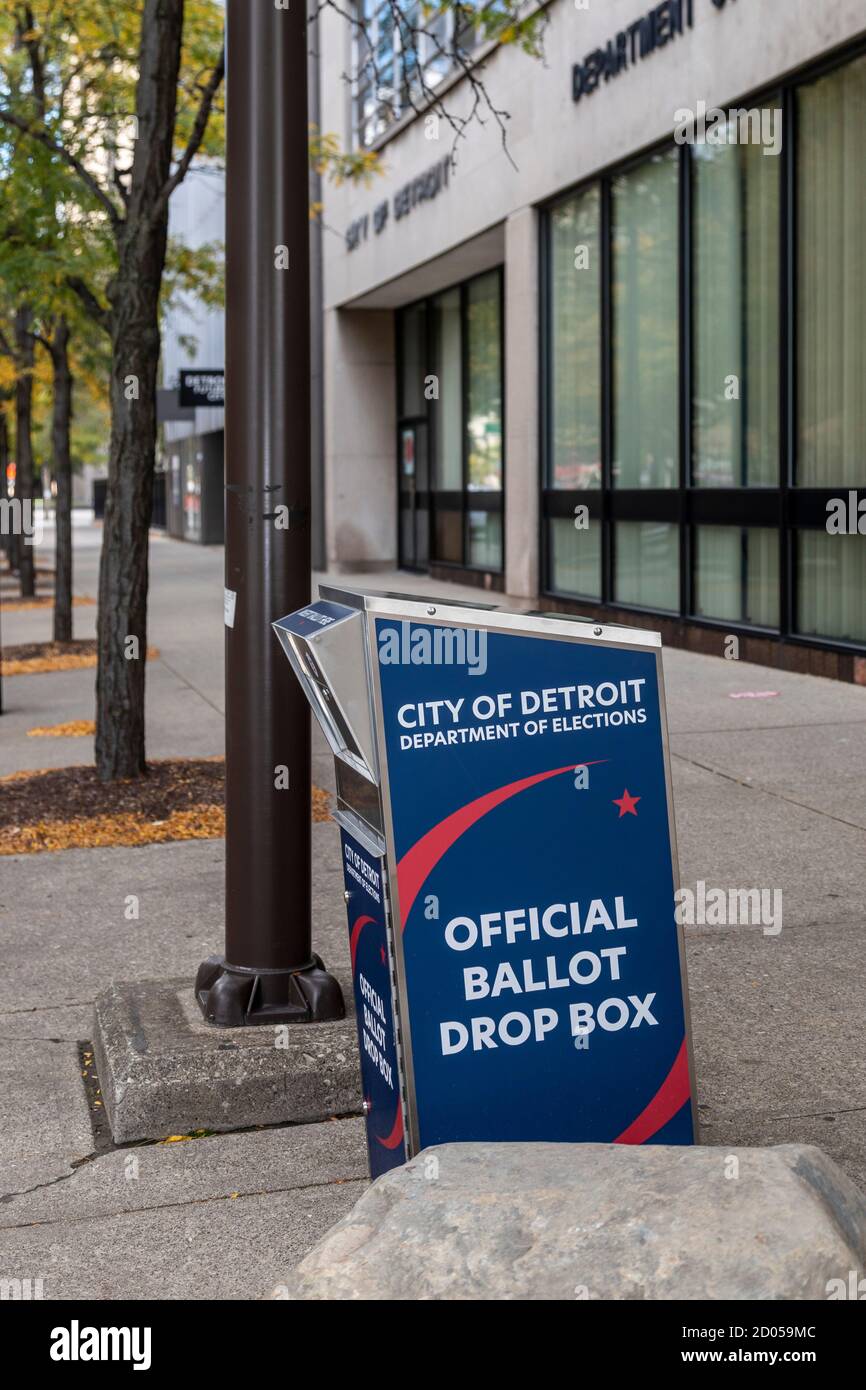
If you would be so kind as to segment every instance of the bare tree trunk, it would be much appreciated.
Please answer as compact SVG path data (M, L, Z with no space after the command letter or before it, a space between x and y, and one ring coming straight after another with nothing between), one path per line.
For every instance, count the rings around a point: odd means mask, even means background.
M16 464L15 497L23 502L34 501L34 464L32 440L32 407L35 346L32 334L32 310L26 305L16 310L15 321L16 363L18 371L16 386ZM19 564L20 590L22 598L33 597L35 590L34 545L24 543L24 537L19 537Z
M159 296L167 242L168 208L159 197L170 176L184 8L183 0L144 0L137 91L138 144L126 218L118 238L118 270L109 290L112 349L111 392L112 428L99 586L96 765L102 781L137 777L146 773L144 712L147 641L148 548L157 435L156 392L160 345Z
M72 598L72 471L70 439L72 412L73 378L70 370L68 351L70 332L66 319L61 316L57 322L50 346L53 369L52 437L54 474L56 483L56 541L54 614L53 637L56 642L70 642L73 634Z
M148 558L156 438L155 399L159 338L157 318L158 284L145 286L139 279L119 290L118 309L124 320L137 318L132 331L114 340L111 382L112 428L99 583L96 763L101 781L136 777L146 772L144 714L147 626Z

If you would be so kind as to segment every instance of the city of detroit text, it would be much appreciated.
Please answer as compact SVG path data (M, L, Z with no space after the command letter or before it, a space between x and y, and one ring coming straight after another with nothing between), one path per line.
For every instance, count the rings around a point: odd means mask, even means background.
M590 900L582 913L580 902L557 902L544 907L516 908L483 913L477 919L461 914L450 919L443 930L445 943L454 952L512 945L526 938L532 941L590 936L595 931L610 933L637 929L639 919L628 916L623 896L616 896L611 908L600 898ZM567 959L551 954L512 962L501 958L495 965L474 964L463 967L463 994L466 1001L491 1000L600 983L600 990L610 982L621 989L627 947L623 944L601 945L604 936L592 942L593 949L579 948ZM443 1056L458 1054L468 1048L474 1051L541 1041L559 1025L559 1012L548 1005L525 1011L516 1010L498 1018L478 1014L466 1022L452 1020L440 1022L440 1043ZM570 1003L568 1015L571 1036L587 1038L597 1028L605 1033L659 1023L652 1013L656 992L639 995L614 993L595 1004L585 1000Z
M418 749L513 738L522 732L529 736L644 723L647 716L643 704L644 677L592 684L584 683L475 696L470 700L463 696L453 699L442 698L404 704L397 709L397 721L401 729L409 731L400 735L400 749Z

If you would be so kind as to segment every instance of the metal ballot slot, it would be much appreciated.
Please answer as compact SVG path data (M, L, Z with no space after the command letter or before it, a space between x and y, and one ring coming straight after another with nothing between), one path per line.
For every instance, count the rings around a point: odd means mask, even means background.
M370 1168L374 1178L407 1158L405 1100L400 1053L385 863L385 847L372 698L366 650L366 626L364 612L340 602L315 602L274 624L275 631L304 690L334 756L337 797L336 820L340 827L342 857Z
M334 754L371 782L378 782L376 755L365 653L363 615L356 610L337 603L314 603L274 624L275 631L297 675Z
M682 935L673 904L678 881L660 639L656 633L552 615L508 613L495 608L321 587L319 600L274 625L334 754L341 843L371 1172L375 1176L431 1144L461 1140L528 1140L689 1144L696 1139L696 1107Z

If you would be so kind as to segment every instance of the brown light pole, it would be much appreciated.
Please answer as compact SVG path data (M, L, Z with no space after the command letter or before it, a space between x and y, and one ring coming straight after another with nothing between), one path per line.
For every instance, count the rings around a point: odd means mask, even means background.
M304 0L281 9L271 0L227 0L226 459L226 932L224 957L211 957L199 967L195 993L206 1019L223 1026L328 1020L345 1016L341 989L311 950L310 718L306 700L272 632L271 622L310 601L310 348L307 71L307 32Z

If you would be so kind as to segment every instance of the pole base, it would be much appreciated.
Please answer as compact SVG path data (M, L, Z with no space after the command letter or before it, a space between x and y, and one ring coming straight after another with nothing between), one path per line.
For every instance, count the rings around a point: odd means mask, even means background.
M320 958L314 955L310 965L300 970L268 970L260 971L229 966L221 956L211 956L199 966L195 984L195 997L206 1021L220 1027L233 1027L335 1021L345 1018L345 1005L339 982L326 971Z

